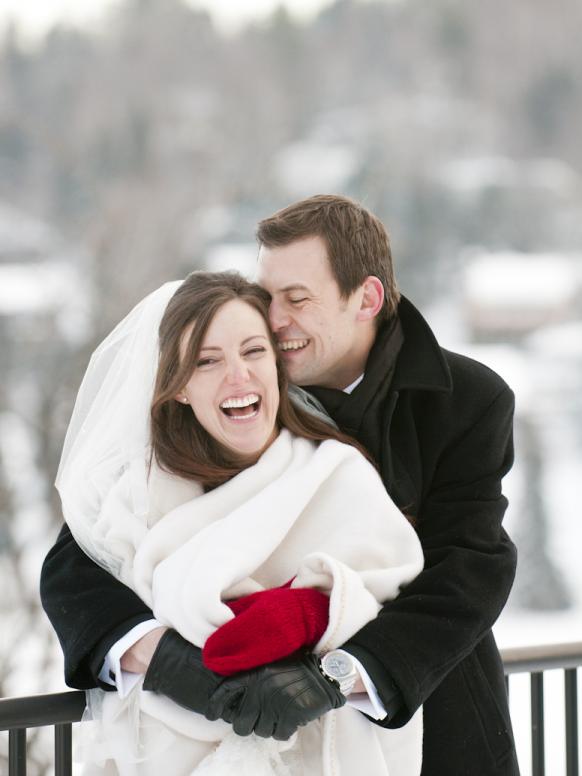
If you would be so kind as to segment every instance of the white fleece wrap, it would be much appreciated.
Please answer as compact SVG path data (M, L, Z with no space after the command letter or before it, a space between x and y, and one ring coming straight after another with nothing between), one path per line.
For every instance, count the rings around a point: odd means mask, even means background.
M117 568L119 579L134 589L152 609L157 619L179 631L187 639L201 648L210 634L234 616L224 600L280 585L295 575L294 587L317 587L330 595L329 626L314 650L319 654L340 646L378 613L382 602L394 598L422 569L422 549L413 529L389 498L377 472L354 448L329 440L317 446L284 430L258 463L219 488L203 495L197 486L155 470L149 482L150 513L142 518L131 514L127 477L122 477L110 493L93 525L78 526L79 516L66 515L72 530L90 544L93 557L102 552L105 566ZM94 762L115 756L118 769L93 770L89 773L152 774L232 774L235 761L237 775L270 776L341 776L361 772L371 776L418 776L421 766L422 732L421 710L400 730L384 730L347 705L302 728L289 742L237 737L225 722L211 723L195 713L188 712L162 696L141 691L139 687L124 701L115 694L93 691L92 704L99 702L100 733L95 744L84 749Z

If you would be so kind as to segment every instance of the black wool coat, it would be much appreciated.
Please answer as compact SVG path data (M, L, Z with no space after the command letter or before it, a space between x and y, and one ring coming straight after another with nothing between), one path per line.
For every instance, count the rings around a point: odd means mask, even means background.
M364 380L349 398L349 408L329 406L330 414L351 419L347 426L373 453L388 491L401 509L413 520L424 550L425 570L392 601L385 604L378 617L355 635L346 646L366 666L380 693L388 702L396 684L404 701L399 713L385 725L392 728L404 724L422 703L424 708L423 776L519 776L502 667L491 629L505 603L515 575L516 550L501 525L507 502L501 492L501 480L512 464L513 393L500 377L480 363L440 348L426 322L409 301L403 298L398 309L404 338L390 382L384 379L383 361L387 355L381 329L368 361ZM41 600L63 647L67 684L84 689L100 684L96 676L109 647L136 624L153 615L137 596L84 555L65 525L44 563L41 578ZM324 391L319 398L326 404Z

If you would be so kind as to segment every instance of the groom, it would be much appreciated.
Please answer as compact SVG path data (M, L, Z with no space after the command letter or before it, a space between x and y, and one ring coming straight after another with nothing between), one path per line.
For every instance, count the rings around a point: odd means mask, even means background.
M420 705L424 705L423 776L494 776L518 776L501 660L491 630L508 596L515 572L516 551L501 525L506 503L500 482L511 466L513 394L500 377L479 363L440 348L422 315L396 289L388 236L379 219L346 197L315 196L291 205L258 223L259 281L271 294L270 320L292 381L312 393L341 428L358 439L375 459L387 491L416 528L424 550L426 568L343 647L343 670L352 677L352 691L367 691L371 698L370 715L375 723L391 729L405 724ZM79 688L118 686L145 671L159 679L157 689L174 698L184 691L184 678L178 667L189 662L187 643L155 651L164 632L142 601L82 553L65 525L44 564L41 585L42 602L64 648L66 683ZM289 710L295 726L327 710ZM281 679L273 663L264 682L275 691ZM306 667L294 666L304 686L314 681Z

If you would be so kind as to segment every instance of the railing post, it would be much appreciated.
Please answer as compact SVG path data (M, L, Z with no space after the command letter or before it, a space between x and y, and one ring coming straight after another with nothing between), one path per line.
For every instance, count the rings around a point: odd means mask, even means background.
M72 776L72 726L69 722L65 724L59 724L55 725L55 776Z
M27 765L26 760L26 728L18 728L9 730L9 776L26 776Z
M544 711L543 702L544 698L543 687L543 672L532 672L531 677L531 716L532 738L532 772L533 776L545 776L544 726Z
M566 760L567 776L578 776L579 772L578 761L578 720L577 697L577 672L576 668L564 670L565 688L565 716L566 738Z
M28 728L50 725L55 725L55 776L72 776L72 728L71 723L80 721L85 707L85 694L81 691L68 692L11 698L0 698L0 731L9 730L9 776L26 776L27 769L26 756L26 737Z

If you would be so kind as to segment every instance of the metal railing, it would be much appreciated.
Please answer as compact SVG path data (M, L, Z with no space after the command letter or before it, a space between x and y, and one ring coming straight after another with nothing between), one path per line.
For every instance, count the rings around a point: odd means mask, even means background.
M85 693L80 690L60 693L39 695L27 697L0 699L0 730L9 732L9 776L26 776L27 769L26 754L26 745L27 729L35 727L53 725L54 729L55 776L72 776L72 723L81 719L85 706Z
M532 776L545 776L546 771L544 731L544 671L558 669L564 671L565 712L566 776L579 776L578 705L577 668L582 665L582 642L565 644L505 649L502 653L506 676L506 680L509 692L508 676L514 673L530 673Z
M565 716L566 768L567 776L579 776L578 709L577 668L582 665L582 643L565 644L507 649L502 651L508 689L508 676L515 673L530 673L532 751L532 776L545 776L544 717L544 671L558 669L564 670L565 686ZM0 731L9 731L9 776L26 776L26 742L27 728L54 725L55 745L55 776L72 776L72 723L80 721L85 705L85 694L79 690L60 693L17 698L0 699Z

